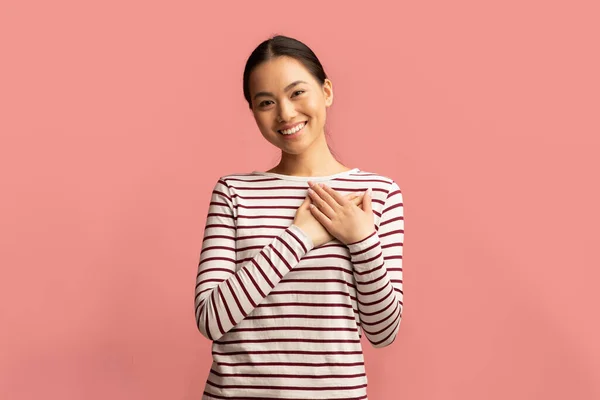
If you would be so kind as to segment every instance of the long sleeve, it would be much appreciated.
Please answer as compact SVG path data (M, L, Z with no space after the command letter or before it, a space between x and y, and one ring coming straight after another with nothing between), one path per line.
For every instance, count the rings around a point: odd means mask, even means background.
M356 283L359 314L363 331L368 339L374 347L385 347L394 341L399 329L403 309L402 260L404 236L403 196L397 183L393 181L383 207L378 229L364 239L348 245L354 269L354 275Z
M312 240L298 227L293 224L286 228L250 260L240 267L236 267L236 218L229 186L222 177L216 184L213 191L206 221L195 289L195 316L199 331L210 340L216 341L240 322L263 300L280 281L286 273L290 271L313 246Z

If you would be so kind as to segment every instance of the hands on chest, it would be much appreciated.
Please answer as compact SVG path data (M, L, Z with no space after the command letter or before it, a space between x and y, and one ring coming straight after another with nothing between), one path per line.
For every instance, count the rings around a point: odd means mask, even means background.
M374 229L374 220L371 203L370 190L359 194L354 193L343 195L324 184L319 184L309 181L308 195L296 212L295 218L293 223L305 232L312 240L315 247L319 246L335 238L344 244L348 244L356 242L371 234Z

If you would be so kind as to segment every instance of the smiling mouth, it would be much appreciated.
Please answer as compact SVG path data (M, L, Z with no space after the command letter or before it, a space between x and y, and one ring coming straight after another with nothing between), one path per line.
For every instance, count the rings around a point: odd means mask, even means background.
M281 130L277 130L277 132L283 135L291 135L301 130L306 126L307 122L308 121L305 121L297 125L293 128L288 130L283 131Z

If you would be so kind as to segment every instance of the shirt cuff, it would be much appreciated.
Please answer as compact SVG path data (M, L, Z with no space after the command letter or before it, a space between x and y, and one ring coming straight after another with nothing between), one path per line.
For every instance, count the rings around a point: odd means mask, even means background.
M359 241L347 245L349 250L352 262L360 269L368 269L374 265L379 263L378 259L382 256L382 250L379 236L375 230L372 234Z

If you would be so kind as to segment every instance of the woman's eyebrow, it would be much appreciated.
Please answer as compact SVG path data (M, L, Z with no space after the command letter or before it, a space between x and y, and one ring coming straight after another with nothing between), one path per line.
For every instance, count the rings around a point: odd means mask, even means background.
M287 91L293 87L301 83L307 83L307 82L300 80L296 81L295 81L284 88L284 91ZM254 95L254 99L261 96L268 96L273 97L273 94L269 92L266 92L262 91L264 92L259 92Z

